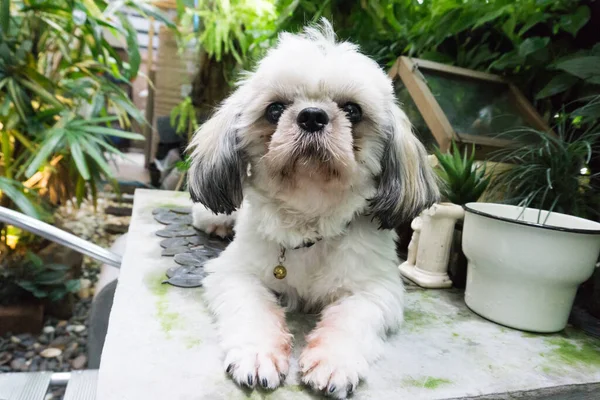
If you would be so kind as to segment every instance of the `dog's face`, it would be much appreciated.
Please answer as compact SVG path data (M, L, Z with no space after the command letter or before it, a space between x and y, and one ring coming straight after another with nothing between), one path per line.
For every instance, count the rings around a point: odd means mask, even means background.
M350 216L358 212L371 213L378 217L383 227L390 228L414 216L437 199L438 192L422 146L412 134L407 118L395 103L391 81L375 62L358 52L356 46L348 43L336 43L330 25L325 22L321 30L309 29L302 35L282 34L278 44L259 64L255 72L247 76L211 119L200 128L192 142L192 164L189 174L189 185L192 198L216 212L230 213L242 204L243 188L248 185L285 207L313 218L330 214L334 208L348 207Z

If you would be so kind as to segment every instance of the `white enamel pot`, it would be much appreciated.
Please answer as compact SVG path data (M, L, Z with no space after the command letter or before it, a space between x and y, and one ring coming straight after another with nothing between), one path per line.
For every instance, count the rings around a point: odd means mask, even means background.
M558 332L566 326L578 286L592 276L600 251L600 223L568 215L515 206L489 203L470 203L464 206L465 212L462 243L463 251L468 260L468 267L465 300L468 307L481 316L503 325L518 329L535 332Z

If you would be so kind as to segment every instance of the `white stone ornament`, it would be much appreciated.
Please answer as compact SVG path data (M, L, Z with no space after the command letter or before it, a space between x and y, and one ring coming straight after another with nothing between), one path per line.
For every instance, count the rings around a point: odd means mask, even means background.
M424 288L450 288L452 284L447 272L452 240L456 221L464 218L464 211L462 207L452 203L438 203L423 212L411 222L411 227L414 231L408 249L407 261L401 264L399 268L402 275Z

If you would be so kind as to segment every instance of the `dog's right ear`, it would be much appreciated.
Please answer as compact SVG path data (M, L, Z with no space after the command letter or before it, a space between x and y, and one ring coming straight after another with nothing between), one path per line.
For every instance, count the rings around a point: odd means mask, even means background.
M212 117L197 130L188 148L191 152L191 164L188 174L188 185L192 200L201 203L215 213L221 213L230 214L240 206L243 198L242 187L242 181L246 168L239 146L238 130L236 126L240 111L238 99L241 95L240 88L223 103Z

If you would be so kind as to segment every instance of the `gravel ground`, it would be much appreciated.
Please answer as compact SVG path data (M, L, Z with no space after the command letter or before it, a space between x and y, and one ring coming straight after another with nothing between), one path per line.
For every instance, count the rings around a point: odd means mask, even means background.
M5 335L0 337L0 373L9 372L23 372L48 371L61 372L82 369L87 367L87 352L88 318L92 301L93 288L100 270L101 262L84 257L81 281L83 289L75 295L76 299L73 316L68 320L60 320L50 316L45 317L43 332L36 334ZM55 215L57 226L65 228L82 238L104 247L108 248L119 235L106 230L109 225L129 226L130 217L105 214L104 210L109 206L124 207L132 206L99 197L95 210L91 201L85 201L79 208L70 203L59 209ZM64 388L58 388L46 396L46 400L62 398Z

